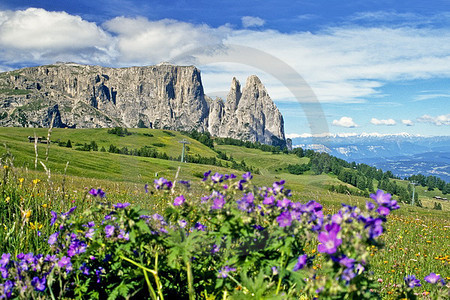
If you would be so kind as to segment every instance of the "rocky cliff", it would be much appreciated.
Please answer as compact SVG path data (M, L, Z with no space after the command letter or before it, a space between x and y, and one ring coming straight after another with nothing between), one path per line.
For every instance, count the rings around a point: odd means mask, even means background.
M122 126L131 128L141 126L164 129L208 131L214 136L229 137L275 145L283 145L285 140L282 116L270 98L264 86L256 76L249 77L245 87L241 90L240 82L233 78L231 89L225 102L221 99L212 100L204 94L199 70L192 66L175 66L167 64L146 67L112 68L64 63L59 64L27 68L14 71L0 73L0 126L47 127L54 117L54 127L90 128Z

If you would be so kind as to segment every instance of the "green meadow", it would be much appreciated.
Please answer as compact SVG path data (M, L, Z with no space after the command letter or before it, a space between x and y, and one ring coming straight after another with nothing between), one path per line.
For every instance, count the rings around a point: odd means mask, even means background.
M325 213L333 213L341 207L341 203L363 207L367 198L329 192L328 186L340 184L350 186L340 181L336 176L324 174L317 175L307 172L301 175L288 174L286 167L291 164L305 164L309 162L308 158L300 158L293 154L265 152L260 150L228 145L217 145L212 149L180 132L148 129L129 129L130 135L120 136L108 133L106 129L52 129L50 145L38 142L36 154L34 142L29 142L28 136L47 138L48 130L43 128L0 128L2 192L0 196L0 238L2 251L13 253L46 251L48 244L35 234L38 229L44 236L51 233L49 223L51 210L64 211L75 205L87 211L95 203L87 192L92 188L101 188L106 192L108 201L116 202L128 202L155 212L163 212L168 202L153 199L151 193L145 193L144 184L152 186L155 179L163 177L175 182L182 179L191 181L192 189L186 197L201 197L200 184L205 171L242 175L243 171L224 167L190 163L181 163L179 159L183 146L179 141L188 140L187 155L215 158L224 166L231 163L219 158L216 149L238 161L259 170L253 181L259 185L271 186L274 181L286 180L286 188L292 189L293 199L303 202L315 200L323 204ZM440 274L448 282L450 278L450 201L439 201L432 198L437 195L444 196L439 190L426 192L424 187L416 187L423 208L400 203L401 208L388 216L387 229L381 239L384 245L380 250L370 250L373 275L378 281L384 299L395 299L395 285L400 284L407 274L422 278L432 272ZM136 149L148 147L165 154L174 160L109 153L108 149L112 145L121 148ZM75 150L94 141L98 146L98 151L87 151ZM416 289L418 296L425 299L430 289L427 284ZM57 145L70 140L72 148ZM442 210L433 209L435 203L441 204ZM313 254L316 248L312 247L308 251ZM407 182L397 181L406 186ZM321 267L318 259L317 268Z

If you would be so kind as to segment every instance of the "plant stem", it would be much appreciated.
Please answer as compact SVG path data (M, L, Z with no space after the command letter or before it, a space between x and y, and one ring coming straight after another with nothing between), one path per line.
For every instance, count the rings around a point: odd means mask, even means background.
M147 272L144 268L143 273L144 271L144 275L151 297L153 300L157 300L158 299L154 290L152 286L151 285L149 278L147 274Z
M195 300L195 291L193 285L193 276L191 264L189 260L187 262L186 260L186 265L188 281L188 288L189 296L189 300Z

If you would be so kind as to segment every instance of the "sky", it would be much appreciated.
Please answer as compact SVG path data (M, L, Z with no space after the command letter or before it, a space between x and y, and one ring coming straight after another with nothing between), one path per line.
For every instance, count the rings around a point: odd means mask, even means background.
M244 87L247 76L254 74L259 77L284 117L286 135L291 138L303 135L318 135L326 133L348 135L365 133L396 134L404 133L429 136L450 135L450 3L446 0L375 0L340 0L216 1L92 0L63 1L45 0L1 0L0 5L0 71L53 63L60 61L116 67L153 65L163 62L185 65L194 65L201 70L205 93L212 97L226 97L233 77L237 78Z

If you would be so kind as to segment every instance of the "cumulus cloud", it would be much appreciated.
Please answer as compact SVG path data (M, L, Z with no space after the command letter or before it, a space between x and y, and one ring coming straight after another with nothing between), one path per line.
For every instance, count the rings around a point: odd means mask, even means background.
M445 125L450 125L450 114L442 115L441 115L434 117L426 114L421 117L417 119L417 121L425 123L430 123L438 126Z
M143 18L118 17L107 21L101 25L86 21L80 17L61 12L51 12L41 9L31 8L26 10L10 11L0 11L0 64L5 69L12 65L50 63L58 60L100 64L111 66L149 65L171 60L195 49L208 48L208 53L201 54L211 58L204 63L215 66L209 68L210 74L215 73L215 84L205 83L205 90L228 91L230 78L243 70L245 64L219 64L213 59L227 50L222 45L241 45L267 53L287 64L307 82L321 103L362 103L375 96L381 97L380 88L389 80L410 80L437 77L450 77L450 31L449 27L435 28L428 26L383 26L373 23L362 26L349 23L341 26L329 27L316 32L281 32L269 29L252 30L252 28L264 25L264 20L258 17L246 16L242 18L243 29L237 30L228 25L213 27L166 19L153 21ZM308 97L296 99L286 85L269 73L261 77L263 82L270 82L270 95L277 101L308 101ZM373 14L357 14L353 19L385 19L392 16L380 12ZM192 59L197 54L193 53L183 61L175 61L181 64L192 64L200 60ZM256 72L243 74L241 78Z
M414 124L411 120L405 119L407 120L402 120L402 123L407 126L413 126Z
M375 125L386 125L391 126L396 125L396 121L392 119L381 119L381 120L376 118L372 118L370 122L371 123Z
M244 28L255 27L259 27L264 25L266 21L258 17L249 16L245 16L241 18L242 24L242 25Z
M13 11L0 11L0 56L2 60L14 63L29 62L41 63L52 62L59 60L75 60L78 62L89 62L108 63L115 54L111 46L112 36L100 28L94 23L83 20L81 17L70 15L64 12L50 12L43 9L35 8L29 8L25 10Z
M345 127L349 128L353 128L358 126L353 120L351 117L347 117L345 116L343 117L342 117L338 120L333 120L332 124L335 126Z
M151 21L142 17L134 18L118 17L103 23L104 28L116 35L118 49L121 54L120 63L147 64L158 63L186 53L194 49L203 47L207 45L213 45L220 44L224 37L228 33L229 28L225 26L217 28L212 28L206 25L196 25L169 19L165 19L157 21Z

